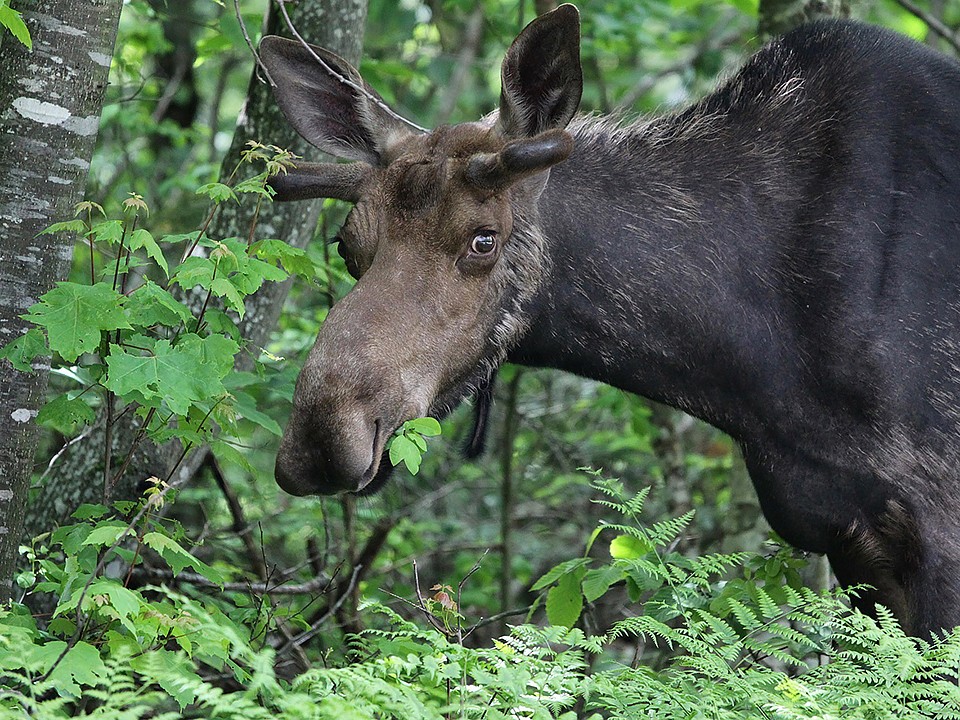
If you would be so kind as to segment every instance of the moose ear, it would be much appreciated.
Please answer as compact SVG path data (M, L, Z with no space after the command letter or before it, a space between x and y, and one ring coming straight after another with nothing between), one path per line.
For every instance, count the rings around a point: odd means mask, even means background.
M364 161L372 165L379 165L386 149L395 142L411 132L412 126L390 110L376 92L366 84L359 74L347 61L324 49L276 36L267 36L260 42L259 55L272 81L274 95L288 121L304 139L325 152L344 159Z
M513 42L504 59L501 72L502 84L498 125L502 134L509 138L531 137L550 129L566 127L580 104L583 82L579 55L580 33L579 12L573 5L565 4L533 20Z

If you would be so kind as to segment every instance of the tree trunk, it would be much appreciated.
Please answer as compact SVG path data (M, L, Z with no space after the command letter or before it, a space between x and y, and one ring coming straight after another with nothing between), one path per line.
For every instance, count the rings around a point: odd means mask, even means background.
M71 217L73 207L81 198L95 142L121 5L120 0L28 0L17 4L33 40L32 52L8 36L3 45L3 71L0 75L0 304L0 344L12 341L29 327L19 316L69 271L74 238L64 234L37 236L40 231L54 222ZM38 435L33 420L43 399L49 365L38 362L33 373L19 373L5 363L0 391L0 601L9 596Z
M102 501L102 484L91 481L98 468L102 471L104 432L93 432L86 440L71 447L60 460L29 509L25 528L27 537L44 531L61 522L81 503ZM367 10L367 0L305 0L288 11L298 31L309 42L327 47L355 64L359 62ZM269 86L260 81L254 69L250 82L245 109L238 121L232 145L223 162L220 177L229 178L247 141L251 139L288 148L309 160L316 160L319 151L306 144L289 126L273 99ZM277 237L299 247L305 246L314 235L322 201L266 204L260 209L257 237ZM247 301L242 330L252 350L263 345L276 323L289 287L288 283L266 285ZM114 486L112 499L135 499L140 493L142 480L150 475L166 477L180 449L148 447L144 445L128 472ZM223 203L207 233L212 237L246 236L253 218L254 204ZM114 451L120 464L136 431L129 423L136 420L128 412L114 430ZM179 480L192 475L203 461L204 451L196 451L182 463L175 478ZM281 13L271 8L266 25L267 32L290 36Z

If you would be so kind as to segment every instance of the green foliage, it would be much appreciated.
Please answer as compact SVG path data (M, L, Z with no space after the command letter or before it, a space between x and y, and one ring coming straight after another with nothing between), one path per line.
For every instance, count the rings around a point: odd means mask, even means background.
M239 319L244 315L244 299L267 282L279 282L289 277L283 263L304 274L317 269L302 253L278 240L262 240L255 244L238 238L210 239L203 230L195 233L163 236L158 240L138 223L149 212L141 196L133 194L122 203L121 218L107 218L101 205L89 202L79 204L76 219L51 226L46 232L81 232L90 255L87 282L64 281L42 296L24 317L37 326L0 351L17 368L28 372L39 355L54 355L53 368L67 368L78 385L54 396L37 418L43 425L67 432L95 422L95 408L116 402L143 417L146 436L160 443L175 438L191 446L212 439L219 428L235 428L236 407L245 406L256 423L279 432L275 422L257 413L239 380L228 381L242 347L234 319L210 306L218 300ZM267 169L223 192L209 193L215 200L205 226L209 225L221 201L253 196L258 204L271 197L266 179L290 163L290 154L275 147L252 143L241 162L262 162ZM173 296L161 283L168 275L172 284L200 299L191 306ZM134 290L127 287L135 268L138 276L147 275ZM177 254L182 258L170 267L166 255ZM239 390L233 396L227 385Z
M394 467L402 462L412 475L416 475L419 471L423 456L427 450L426 438L441 435L441 428L439 422L429 416L406 421L395 431L389 442L389 458Z
M26 580L29 592L58 598L50 623L40 627L22 604L0 612L0 710L47 719L91 714L108 718L178 715L238 718L561 718L754 718L758 720L914 718L960 718L960 631L928 643L904 635L889 612L879 607L877 622L847 608L837 593L818 593L790 584L789 556L782 550L767 558L730 555L688 558L669 550L690 519L686 516L651 524L639 520L647 493L626 499L617 483L596 481L600 502L623 516L624 523L600 526L588 539L588 556L565 562L544 575L535 588L577 587L582 604L600 602L616 583L643 584L642 596L627 617L601 633L589 634L577 627L521 625L475 648L463 641L483 623L462 632L464 620L450 586L440 585L421 609L444 622L425 629L378 602L360 607L371 627L350 638L342 661L330 658L284 681L277 674L278 651L262 630L275 632L281 619L247 611L255 597L234 591L223 593L223 574L203 562L181 543L182 528L156 514L168 492L160 487L124 519L102 506L83 506L75 520L26 551L33 577ZM661 669L622 663L631 646L649 642L672 649ZM595 557L596 539L609 531L641 541L607 560ZM188 594L130 579L162 576L165 567L173 579L191 568L193 585ZM118 577L107 568L116 563L128 569Z
M10 0L0 0L0 27L6 28L20 42L28 48L32 50L32 40L30 36L29 31L21 17L21 13L15 10L10 7Z

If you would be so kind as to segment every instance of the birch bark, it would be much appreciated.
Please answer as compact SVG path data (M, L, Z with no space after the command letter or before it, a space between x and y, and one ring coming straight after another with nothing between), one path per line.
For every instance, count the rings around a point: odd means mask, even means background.
M0 345L13 340L28 328L19 316L69 271L74 238L66 234L37 236L51 223L72 217L72 207L81 199L96 136L121 5L120 0L25 0L16 4L34 40L32 52L8 35L3 42L3 71L0 75ZM38 435L33 420L42 402L49 366L38 362L31 373L19 373L4 362L0 384L0 600L9 596Z

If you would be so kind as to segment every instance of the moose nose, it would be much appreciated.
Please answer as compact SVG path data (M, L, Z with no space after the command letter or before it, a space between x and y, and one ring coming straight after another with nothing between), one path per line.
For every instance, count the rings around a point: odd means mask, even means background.
M369 421L360 417L352 419L341 418L334 426L324 427L316 417L303 417L303 413L295 413L283 434L277 458L274 476L281 488L290 494L300 496L314 494L327 495L361 490L373 477L379 468L384 442L380 428L382 424L379 420Z

